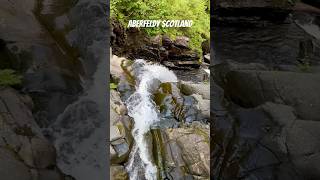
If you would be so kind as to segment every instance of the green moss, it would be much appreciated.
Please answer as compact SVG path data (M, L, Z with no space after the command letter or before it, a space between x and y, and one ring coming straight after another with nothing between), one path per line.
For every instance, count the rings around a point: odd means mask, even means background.
M130 1L126 0L114 0L110 2L111 17L117 19L126 28L129 20L141 20L145 19L150 20L193 20L193 25L189 28L166 28L162 27L150 28L144 28L143 30L150 36L154 36L160 34L167 35L173 39L177 36L188 36L190 39L190 44L191 48L197 50L201 53L201 44L205 39L209 39L210 31L210 0L151 0L147 1L141 0L134 0Z
M158 129L153 129L155 130L151 130L151 132L153 140L153 155L157 166L159 170L159 175L158 173L159 179L162 179L166 177L166 165L165 161L166 154L165 145L164 145L160 130Z
M118 88L117 87L118 85L114 83L110 83L110 90L114 90Z
M163 93L172 94L172 84L168 82L167 83L163 83L159 86L162 88Z
M21 83L21 78L23 78L19 75L17 75L15 71L11 69L3 69L5 70L0 70L0 86L11 86L20 85Z
M157 105L159 106L164 105L162 103L164 99L164 98L168 95L160 92L156 92L154 95L154 98L153 99L156 104Z
M155 103L159 106L160 106L160 112L161 110L161 106L163 110L165 107L165 105L163 103L164 99L169 95L172 94L172 90L171 83L162 83L160 86L160 90L155 93L154 92L154 96L153 99Z
M128 60L126 61L122 61L121 64L121 68L122 68L125 75L126 79L127 80L129 84L134 86L136 84L135 79L131 74L129 70L128 71L128 67L129 67L135 62Z
M205 142L208 144L210 143L209 136L209 134L204 130L198 127L194 127L194 133L199 135L203 137Z
M34 137L35 135L32 130L31 128L26 125L22 127L16 127L14 130L14 132L18 135L19 135L30 137Z

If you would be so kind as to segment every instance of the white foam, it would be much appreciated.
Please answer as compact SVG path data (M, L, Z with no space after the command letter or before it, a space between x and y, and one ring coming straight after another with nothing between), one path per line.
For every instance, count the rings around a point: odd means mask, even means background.
M152 93L152 87L156 85L157 80L163 83L166 82L177 82L177 78L174 73L163 66L155 64L147 64L143 59L139 59L134 62L139 65L141 64L142 66L138 68L138 75L137 79L136 92L130 96L126 102L128 110L128 114L133 118L135 123L133 131L133 136L135 140L136 145L130 156L129 165L126 167L130 175L130 179L136 180L138 171L137 168L142 167L138 165L133 165L135 156L138 154L142 162L141 162L145 172L145 178L148 180L157 180L157 167L154 165L151 153L152 148L152 144L149 143L146 136L150 129L150 126L154 123L160 121L159 115L159 111L156 106L151 97Z

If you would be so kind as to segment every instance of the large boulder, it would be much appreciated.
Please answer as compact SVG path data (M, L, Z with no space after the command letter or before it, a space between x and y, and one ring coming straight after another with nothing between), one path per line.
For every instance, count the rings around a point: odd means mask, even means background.
M194 124L190 127L182 128L166 129L162 131L162 136L164 143L164 147L166 164L167 168L172 170L168 174L173 177L178 178L184 177L185 178L191 177L197 179L209 179L210 173L210 161L209 130L209 126L202 126Z
M110 74L112 78L112 80L117 81L119 81L121 77L124 73L124 72L121 66L123 62L123 61L127 60L125 58L121 58L115 55L109 54L111 55L110 58Z
M56 179L62 180L66 178L59 170L56 165L56 153L55 149L44 136L43 136L39 127L36 123L31 113L32 101L27 96L18 94L16 91L10 88L0 88L0 122L1 126L0 133L1 138L0 145L1 163L0 174L3 179L13 180L24 179L36 179L39 177L56 177Z
M217 118L216 121L215 133L213 137L214 148L212 149L214 160L213 170L214 177L220 179L231 179L243 177L250 179L254 178L267 179L270 177L285 179L317 179L320 177L317 159L320 157L318 152L320 135L317 130L320 124L316 121L309 121L297 118L294 108L285 105L268 102L260 106L253 108L233 108L232 113L233 117L229 116L222 119Z
M110 180L127 180L129 179L128 174L123 166L119 165L114 165L110 166Z
M320 111L320 96L318 92L320 91L320 86L318 82L320 82L320 74L301 73L272 71L241 70L239 71L230 71L225 77L225 89L228 96L236 103L245 107L254 107L269 101L285 104L294 107L298 115L303 119L320 121L319 113Z
M180 89L181 93L185 94L186 95L196 94L200 94L203 98L209 100L210 98L210 84L206 83L196 83L185 81L181 81L180 85Z

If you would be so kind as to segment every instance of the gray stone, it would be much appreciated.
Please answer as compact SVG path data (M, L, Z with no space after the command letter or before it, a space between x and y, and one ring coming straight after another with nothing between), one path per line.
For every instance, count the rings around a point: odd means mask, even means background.
M210 98L210 84L200 83L194 83L185 81L181 81L180 90L182 93L186 95L197 94L201 95L203 98L204 99L209 100Z
M29 104L32 104L32 101L24 95L20 95L14 90L10 88L0 88L0 135L1 139L0 156L1 165L4 165L0 169L0 175L5 179L26 179L30 180L39 178L39 170L46 171L50 173L54 173L62 177L63 177L62 173L53 171L52 168L56 168L56 156L54 147L44 138L39 127L34 121Z
M201 95L197 94L193 94L192 96L196 99L198 103L199 109L201 112L201 114L205 117L203 118L210 119L210 100L206 99L203 99Z
M18 159L17 158L14 152L13 152L8 149L6 149L10 147L5 148L1 147L3 148L0 148L0 171L1 179L10 180L32 180L32 177L29 171L29 169L23 162Z
M189 43L190 39L188 37L182 36L177 36L175 40L174 41L174 45L178 46L179 47L185 48L189 48Z
M277 103L280 103L294 107L297 113L302 119L315 120L320 121L319 111L320 112L320 90L320 76L317 74L301 73L270 71L241 70L237 71L232 71L225 76L225 92L237 103L245 107L252 107L257 106L265 102L270 101Z

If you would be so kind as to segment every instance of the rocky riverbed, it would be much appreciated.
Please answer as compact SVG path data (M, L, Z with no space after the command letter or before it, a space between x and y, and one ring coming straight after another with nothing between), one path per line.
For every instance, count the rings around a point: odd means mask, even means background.
M22 83L12 88L2 86L0 91L1 101L1 167L1 179L56 179L86 179L104 179L107 175L107 160L100 157L106 157L107 120L107 100L102 98L106 96L107 90L106 75L108 52L107 48L108 42L108 24L106 19L108 6L107 1L96 0L90 1L84 0L74 1L50 0L12 1L0 0L0 30L1 50L0 65L1 69L12 69L22 77Z
M217 43L213 49L215 53L212 70L214 82L211 89L212 99L212 111L215 125L211 130L212 134L211 159L212 179L319 179L319 140L320 136L318 132L320 107L319 86L320 79L319 72L319 26L317 22L319 17L317 8L300 3L292 5L292 1L288 1L281 5L262 0L253 5L244 0L237 3L230 1L220 1L216 8L220 9L220 14L215 15L212 19L218 19L219 23L214 28L214 37ZM269 12L261 16L260 12Z
M117 84L117 87L111 90L110 107L110 125L111 129L110 134L110 139L111 179L174 179L181 178L204 179L209 179L210 172L209 163L209 146L210 96L209 92L210 85L204 81L196 83L189 81L183 81L177 78L173 71L169 71L167 68L152 61L147 62L142 60L130 60L113 55L111 58L111 82ZM144 88L150 89L144 92Z
M111 179L134 179L209 179L210 173L209 149L210 119L210 84L209 79L210 49L209 40L202 43L202 54L189 47L189 42L192 37L180 36L172 39L165 35L149 36L141 30L133 28L125 28L114 18L111 22L111 44L113 53L110 59L111 80L110 117L110 139Z

